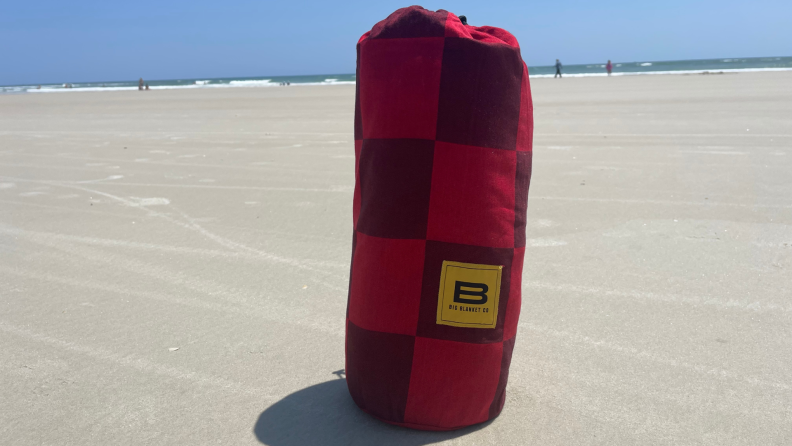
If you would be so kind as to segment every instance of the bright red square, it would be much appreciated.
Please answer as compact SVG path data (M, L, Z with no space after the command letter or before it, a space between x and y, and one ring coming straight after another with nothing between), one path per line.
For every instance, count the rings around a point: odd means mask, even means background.
M428 425L443 428L453 428L482 422L488 420L490 407L494 399L501 372L503 343L483 344L473 344L417 337L415 342L411 376L404 422Z
M509 300L508 300L504 322L503 340L505 341L514 338L516 335L521 307L521 294L522 274L524 259L525 247L521 248L515 248L511 268L511 274Z
M355 158L355 185L353 195L353 228L356 228L361 206L361 199L359 165L363 140L356 140L354 144Z
M430 38L368 39L361 43L361 58L358 82L360 87L363 138L368 139L399 138L434 140L436 131L437 113L444 38L439 36Z
M453 243L502 248L510 248L514 246L516 151L465 146L437 141L435 145L427 235L428 239Z
M351 275L349 314L350 321L362 328L375 331L409 335L415 335L418 321L423 277L425 240L389 239L370 236L357 232Z

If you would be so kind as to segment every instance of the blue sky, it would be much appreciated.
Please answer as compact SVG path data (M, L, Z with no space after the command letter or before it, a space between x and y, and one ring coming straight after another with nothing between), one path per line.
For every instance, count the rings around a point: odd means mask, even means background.
M0 5L0 85L64 82L186 78L353 73L357 37L394 10L410 4L383 0L329 2L301 1L223 1L185 0L118 2L110 0L34 1L3 1ZM619 62L755 56L792 56L792 1L619 1L478 1L426 1L421 5L429 9L445 9L468 16L470 24L499 26L512 32L521 43L523 57L529 65L551 65L556 57L566 64L597 62L609 59Z

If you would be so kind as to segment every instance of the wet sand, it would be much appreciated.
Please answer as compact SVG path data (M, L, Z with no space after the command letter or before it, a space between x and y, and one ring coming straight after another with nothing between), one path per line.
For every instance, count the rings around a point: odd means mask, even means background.
M354 444L561 444L791 444L792 432L792 73L746 73L725 75L651 76L533 80L536 127L521 319L503 414L492 423L451 433L417 432L385 425L360 412L350 400L342 379L354 161L352 137L354 86L0 95L0 439L12 445L202 444L337 445Z

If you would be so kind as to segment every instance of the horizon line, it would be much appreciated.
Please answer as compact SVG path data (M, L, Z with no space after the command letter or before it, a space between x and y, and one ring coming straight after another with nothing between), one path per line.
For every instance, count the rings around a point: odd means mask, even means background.
M320 76L334 76L339 75L350 76L357 76L353 73L308 74L270 75L238 76L221 76L213 77L203 76L199 77L171 78L149 79L148 82L162 82L171 81L194 80L237 79L253 79L274 78ZM648 63L657 63L699 61L735 59L752 59L775 58L792 58L792 56L734 56L730 57L720 57L700 59L678 59L656 60L639 60L624 62L616 61L612 61L613 64ZM0 87L15 87L39 85L50 85L87 83L91 84L98 83L135 82L136 79L128 80L77 81L63 82L32 83L12 84L0 84ZM588 62L586 63L575 63L563 64L566 66L579 66L601 64L605 62ZM555 65L528 65L528 68L553 68Z

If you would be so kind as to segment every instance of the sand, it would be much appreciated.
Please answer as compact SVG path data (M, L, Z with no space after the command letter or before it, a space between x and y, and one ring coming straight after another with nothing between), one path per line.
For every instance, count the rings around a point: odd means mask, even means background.
M354 86L338 86L0 95L0 443L14 445L267 444L271 445L422 444L436 443L482 445L792 444L792 72L533 80L536 128L521 319L504 412L492 423L451 433L423 433L384 425L363 414L351 403L340 371L344 368L343 330L351 239Z

